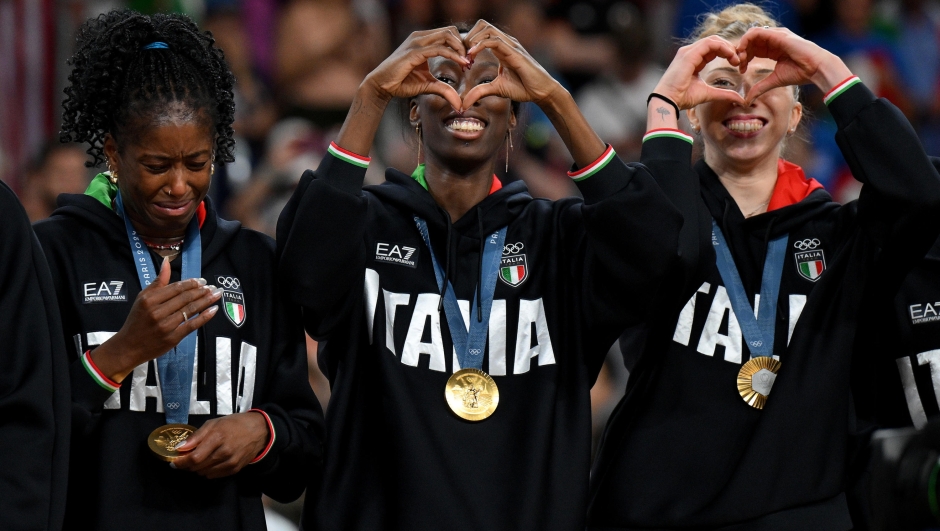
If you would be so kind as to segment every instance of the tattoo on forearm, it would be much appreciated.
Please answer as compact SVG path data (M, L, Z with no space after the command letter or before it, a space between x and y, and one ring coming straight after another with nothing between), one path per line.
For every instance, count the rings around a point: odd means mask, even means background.
M662 118L664 122L666 116L671 115L671 113L667 108L663 107L656 108L656 112L660 114Z

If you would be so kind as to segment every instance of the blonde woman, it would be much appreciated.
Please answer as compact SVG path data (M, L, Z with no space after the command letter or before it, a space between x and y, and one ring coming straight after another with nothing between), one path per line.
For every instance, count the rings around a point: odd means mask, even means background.
M687 290L675 301L670 321L651 324L644 351L632 375L626 397L610 421L593 474L589 529L845 530L852 527L842 491L850 410L849 377L857 317L871 294L892 289L918 254L922 256L937 236L936 212L940 205L940 179L905 117L887 101L877 99L837 56L777 25L762 9L744 3L706 17L692 44L680 49L650 99L643 160L657 178L693 171L699 185L684 196L685 268L676 280ZM836 139L856 178L865 184L858 202L837 205L819 184L780 156L787 138L795 132L803 115L796 86L811 83L820 89L839 128ZM693 139L676 129L679 109L687 110L693 130L704 146L704 159L689 167Z

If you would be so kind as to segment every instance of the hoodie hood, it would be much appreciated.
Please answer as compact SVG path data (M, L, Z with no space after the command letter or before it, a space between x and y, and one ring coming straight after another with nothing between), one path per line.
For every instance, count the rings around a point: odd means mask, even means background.
M778 177L771 201L777 208L746 219L735 202L714 171L701 159L695 166L701 185L701 195L711 217L715 219L724 234L746 289L757 294L760 290L764 261L768 244L771 239L790 233L804 226L813 219L817 219L835 211L839 207L817 181L806 178L799 166L790 163L778 164Z
M453 224L453 230L468 237L479 238L479 222L482 218L482 229L484 233L492 232L510 224L512 220L519 216L527 204L533 200L523 182L517 181L505 185L490 194ZM428 224L433 236L434 231L446 231L448 220L446 212L434 200L428 191L412 177L394 169L387 169L386 174L386 182L380 185L369 186L365 189L402 210L408 211L425 220Z
M107 240L112 241L117 245L129 246L124 223L120 216L102 202L100 197L82 194L60 194L57 199L57 207L50 218L71 218L104 236ZM220 219L209 196L204 199L206 214L201 230L203 263L207 263L217 257L242 226L239 222Z
M790 232L792 228L803 224L809 220L839 207L818 181L806 177L799 166L782 160L778 162L778 179L767 212L745 219L733 198L721 183L717 174L701 159L695 166L695 171L699 176L702 189L702 196L710 214L718 223L724 232L734 231L734 226L738 226L746 232L766 235L768 239Z

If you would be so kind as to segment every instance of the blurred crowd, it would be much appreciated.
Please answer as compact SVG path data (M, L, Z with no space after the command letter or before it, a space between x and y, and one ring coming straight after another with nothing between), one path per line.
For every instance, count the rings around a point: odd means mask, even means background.
M626 160L637 160L646 119L646 100L681 41L691 33L700 14L729 2L713 0L62 0L55 2L58 45L53 60L61 62L71 53L72 35L83 20L114 7L126 6L145 12L172 10L188 13L215 36L236 76L236 161L218 168L211 193L223 216L273 236L279 213L305 168L315 168L343 121L360 81L412 31L485 18L504 28L573 93L594 129ZM784 0L760 3L789 28L842 57L850 68L878 94L894 102L915 125L929 154L940 155L940 0ZM558 198L578 193L565 175L571 158L547 119L534 105L525 104L506 170L498 168L501 180L524 180L534 196ZM86 157L82 146L58 144L53 131L44 145L36 147L24 167L4 169L4 146L0 144L0 176L17 176L13 184L33 221L50 215L59 192L81 192L96 169L84 168ZM835 126L817 90L806 89L801 96L807 111L800 132L788 141L787 158L801 165L840 201L853 200L858 191L834 142ZM415 138L400 107L387 114L377 138L366 182L381 183L386 166L411 171L417 163ZM615 348L595 390L598 433L623 389L627 374ZM310 340L311 382L325 406L330 388L315 366L316 343ZM15 0L0 0L1 8Z

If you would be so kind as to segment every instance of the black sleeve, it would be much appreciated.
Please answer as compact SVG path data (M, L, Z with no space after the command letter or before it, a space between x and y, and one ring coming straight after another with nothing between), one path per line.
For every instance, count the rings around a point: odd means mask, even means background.
M306 485L322 471L323 448L322 441L326 438L322 409L310 386L308 374L305 339L300 321L299 307L286 304L279 298L275 306L272 355L264 384L265 393L256 400L253 408L264 412L268 417L273 434L269 449L260 460L246 467L247 472L257 474L263 493L283 504L299 497Z
M701 198L699 178L691 166L692 146L691 142L668 136L652 137L642 143L641 162L648 168L667 197L683 216L683 224L679 234L678 259L669 275L669 281L664 299L677 302L679 309L703 282L708 266L714 263L714 250L711 244L711 218Z
M873 269L879 272L881 289L895 292L911 266L924 256L940 232L940 175L925 152L912 126L898 109L884 99L876 99L868 88L859 82L833 100L828 107L839 127L836 139L854 177L864 185L857 203L857 222L860 228L871 240L874 247L880 250ZM852 208L843 208L847 215L855 215Z
M355 298L350 295L361 292L367 255L364 240L366 212L366 200L361 191L366 169L327 154L315 172L305 172L296 190L280 215L277 228L277 255L279 276L282 290L289 299L303 308L304 326L312 337L319 339L328 334L345 316Z
M69 383L58 308L50 274L43 253L31 229L25 213L10 189L3 184L0 188L0 217L4 226L0 243L0 337L0 450L5 464L0 469L0 512L5 530L61 529L64 512L68 464L69 410Z
M574 251L565 245L573 276L580 285L582 323L586 328L592 351L601 352L600 360L587 360L599 367L608 349L622 329L645 320L652 306L650 302L659 291L667 273L674 266L682 217L666 196L646 167L640 164L625 164L615 155L610 162L590 177L576 182L585 200L574 213L583 223L583 235L576 243Z

